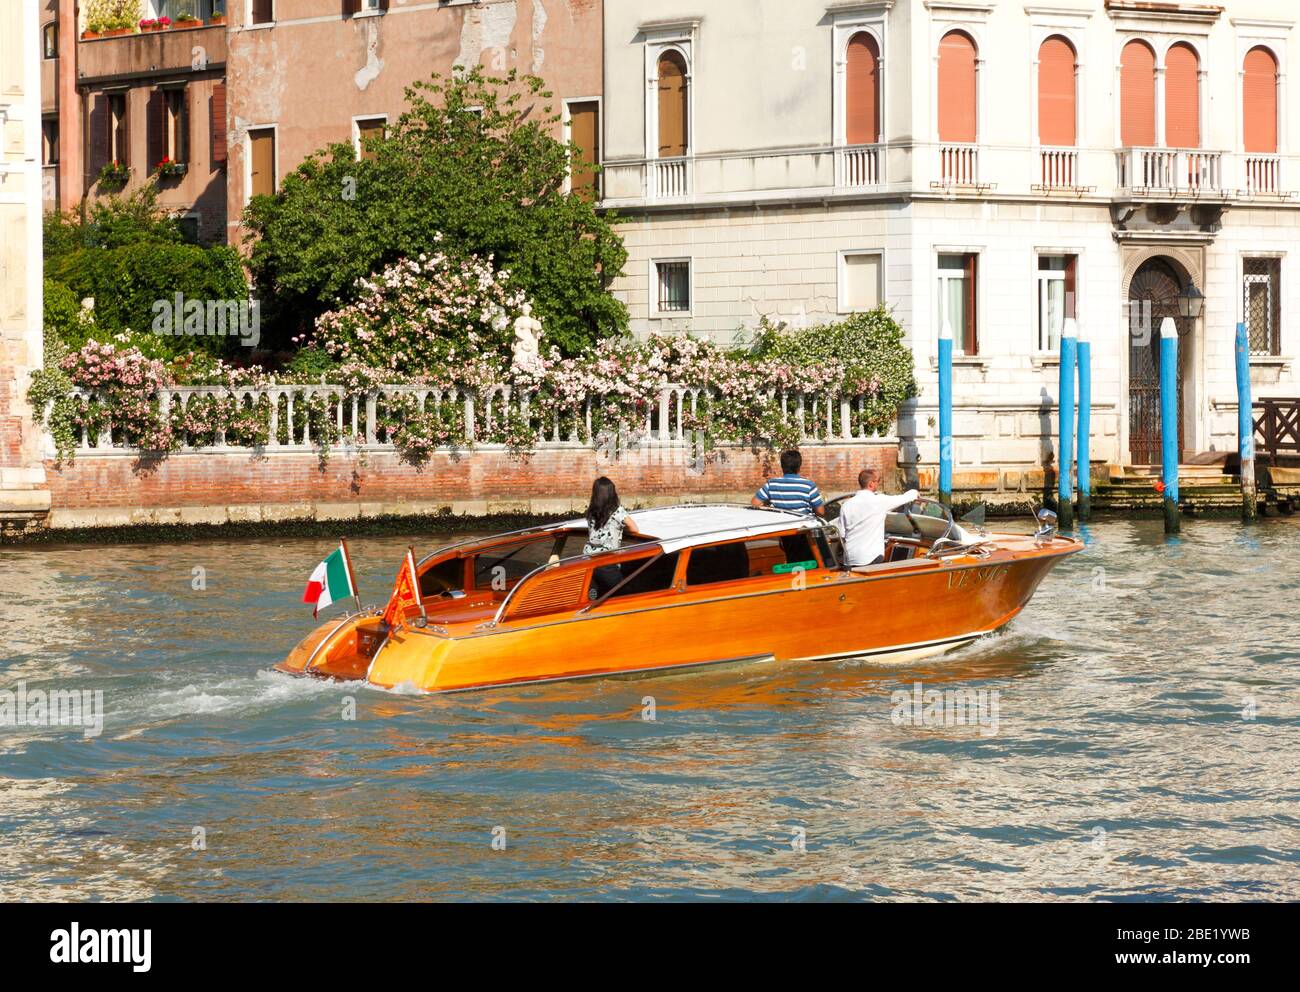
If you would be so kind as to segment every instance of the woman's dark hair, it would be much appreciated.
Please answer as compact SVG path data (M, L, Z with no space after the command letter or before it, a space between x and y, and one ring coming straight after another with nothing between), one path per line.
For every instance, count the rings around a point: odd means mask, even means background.
M613 513L621 504L614 484L609 478L602 476L593 481L591 499L585 515L590 530L596 530L605 525Z

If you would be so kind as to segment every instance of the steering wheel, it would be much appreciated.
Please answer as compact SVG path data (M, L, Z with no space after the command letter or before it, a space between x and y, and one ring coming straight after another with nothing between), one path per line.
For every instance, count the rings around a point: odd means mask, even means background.
M421 595L441 595L453 591L455 587L454 583L438 574L426 573L420 576ZM430 580L436 584L437 588L430 592L425 592L424 587L426 580Z

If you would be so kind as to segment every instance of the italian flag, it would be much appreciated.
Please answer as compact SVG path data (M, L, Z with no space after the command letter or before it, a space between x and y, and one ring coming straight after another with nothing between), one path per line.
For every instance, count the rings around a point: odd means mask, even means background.
M355 597L357 593L345 542L341 542L339 547L315 567L307 584L302 601L313 604L313 616L315 617L321 609L348 597Z

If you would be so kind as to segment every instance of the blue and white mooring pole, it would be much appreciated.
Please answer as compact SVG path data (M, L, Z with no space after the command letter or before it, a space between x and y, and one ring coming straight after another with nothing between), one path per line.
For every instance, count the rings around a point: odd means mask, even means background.
M1250 523L1257 519L1258 507L1254 465L1254 424L1252 398L1249 370L1249 347L1246 323L1240 321L1236 326L1235 349L1235 359L1237 394L1238 401L1240 480L1242 499L1243 522Z
M1079 326L1077 336L1078 393L1077 462L1078 516L1081 523L1090 520L1090 492L1091 488L1090 469L1091 365L1091 345L1085 328Z
M1178 354L1178 338L1176 325L1173 317L1164 317L1160 330L1159 364L1162 454L1162 470L1165 528L1167 534L1178 533L1180 529L1178 475L1179 447L1177 378Z
M953 481L952 446L952 382L953 330L946 316L939 333L938 347L939 429L939 501L951 508Z
M1058 406L1058 461L1057 465L1058 499L1057 513L1059 525L1064 528L1072 527L1073 507L1073 490L1071 476L1073 457L1073 437L1075 426L1075 389L1077 324L1073 318L1066 318L1061 334Z

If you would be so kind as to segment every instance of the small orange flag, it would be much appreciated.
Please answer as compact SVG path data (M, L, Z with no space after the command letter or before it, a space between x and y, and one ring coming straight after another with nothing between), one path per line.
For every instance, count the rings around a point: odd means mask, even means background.
M426 616L420 591L414 551L411 546L396 579L395 587L383 615L383 621L391 627L405 626L406 618L412 607L417 609L422 619Z

